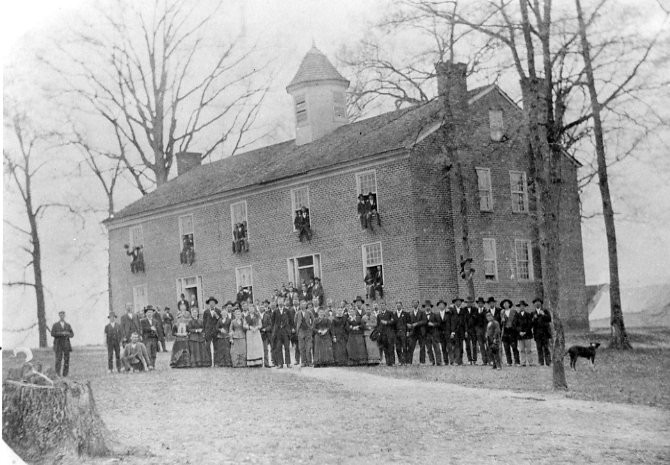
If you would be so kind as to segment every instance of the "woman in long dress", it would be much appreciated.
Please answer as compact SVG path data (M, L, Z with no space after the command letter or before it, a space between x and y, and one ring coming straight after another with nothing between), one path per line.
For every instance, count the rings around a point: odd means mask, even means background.
M214 341L214 365L218 367L231 367L232 363L230 349L231 346L230 331L231 318L228 312L228 307L224 307L220 318L218 319L216 327L217 331Z
M368 312L364 315L362 319L364 326L364 332L365 344L367 352L367 363L370 365L378 365L381 360L380 353L377 341L373 341L369 338L377 325L377 318L375 312L372 310L368 309Z
M263 366L263 344L260 331L262 324L262 320L260 314L256 308L252 306L249 311L246 320L247 329L246 334L246 363L248 367L259 367Z
M191 309L191 318L187 326L189 351L190 351L191 367L207 367L211 366L211 361L209 351L206 345L205 338L203 332L203 324L201 320L199 320L199 312L197 306L193 306Z
M247 324L242 317L242 312L239 308L234 311L234 317L231 323L230 332L232 342L231 351L232 367L236 368L239 367L246 367L246 337L245 333Z
M363 300L360 296L357 296L354 302L356 307L349 311L349 317L346 321L346 326L348 335L347 344L347 348L348 360L350 365L360 365L367 364L367 352L365 344L363 314L361 307Z
M176 321L172 328L172 333L175 338L172 348L172 352L170 364L171 368L189 368L191 365L190 361L189 338L188 332L187 330L191 317L189 313L185 311L185 304L180 304L180 316Z
M326 314L325 309L319 307L318 316L315 322L314 328L316 332L314 340L314 366L316 367L329 366L334 364L333 349L333 337L331 331L331 321Z
M346 319L343 313L345 309L341 306L335 309L335 315L331 323L332 345L333 356L335 365L344 366L348 364L347 348L346 350L347 342Z

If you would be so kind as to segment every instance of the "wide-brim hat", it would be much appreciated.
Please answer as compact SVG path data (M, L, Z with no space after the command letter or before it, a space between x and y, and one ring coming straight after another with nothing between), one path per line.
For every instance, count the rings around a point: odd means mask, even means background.
M457 298L452 299L452 304L454 304L459 301L463 302L464 301L463 298L459 297L455 297Z
M363 199L366 197L362 194L359 194L358 197L358 199Z
M485 299L481 296L477 298L476 303L485 303Z
M233 302L229 300L230 301L227 301L224 305L225 307L230 306L234 306L234 303Z
M144 309L144 313L145 313L150 310L155 311L155 307L154 309L153 305L147 305Z
M210 301L214 301L215 304L218 304L218 300L215 297L211 296L206 300L207 305L208 303L209 305Z
M424 306L427 307L433 307L433 305L431 301L430 300L426 300L424 303Z
M353 301L354 303L358 301L360 301L362 304L364 301L364 299L360 296L356 296L356 297Z
M520 300L518 304L515 306L519 307L524 306L524 307L528 307L528 305L524 300Z
M495 297L492 296L487 299L487 303L493 303L491 302L495 303L496 301Z
M540 302L542 305L543 301L542 299L538 297L539 298L535 298L532 302L533 304L537 302Z
M500 304L501 308L502 306L503 308L505 303L509 303L510 308L514 306L513 302L509 299L503 299Z
M440 299L436 304L436 306L440 307L440 304L445 304L443 305L447 306L447 303L442 299Z

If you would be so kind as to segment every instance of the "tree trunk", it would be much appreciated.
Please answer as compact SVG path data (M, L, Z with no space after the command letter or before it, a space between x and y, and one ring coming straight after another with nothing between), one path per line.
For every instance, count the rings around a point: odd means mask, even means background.
M456 148L454 156L455 156L456 175L458 188L460 192L460 211L462 223L462 244L465 261L471 257L469 235L468 210L466 184L464 179L460 155L458 152L459 148ZM467 302L474 301L475 297L473 274L466 269L464 269L468 295L467 296Z
M3 440L25 461L43 461L49 457L64 454L76 456L107 456L110 451L105 441L109 434L97 412L91 389L90 383L83 384L67 380L57 380L54 386L42 386L9 380L3 383Z
M575 0L578 18L583 57L594 123L594 134L596 146L598 181L601 196L608 249L610 284L610 302L612 334L610 344L610 348L623 349L632 349L625 327L623 315L621 308L620 283L619 278L617 244L614 216L608 180L607 165L601 116L601 106L599 102L596 88L589 44L580 0Z
M47 348L47 327L46 318L45 301L41 263L41 246L38 232L38 228L36 216L33 212L31 203L29 198L27 209L29 219L32 248L31 254L36 298L39 344L40 348Z

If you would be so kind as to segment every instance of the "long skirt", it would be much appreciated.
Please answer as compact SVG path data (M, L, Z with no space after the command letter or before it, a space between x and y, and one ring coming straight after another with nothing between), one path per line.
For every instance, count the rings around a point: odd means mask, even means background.
M231 351L232 367L247 367L246 361L247 351L246 342L246 338L233 338L232 341Z
M189 340L188 345L190 353L191 362L190 367L207 367L211 366L211 357L207 347L205 341L197 341Z
M333 347L332 338L328 335L321 335L317 333L314 339L314 366L316 367L334 365Z
M350 333L348 339L346 349L347 349L349 364L352 365L356 365L367 364L368 357L363 334L357 333Z
M370 338L371 331L365 331L365 343L367 351L367 363L373 365L379 364L381 360L380 354L379 347L376 341L372 341Z
M190 354L188 341L186 337L180 336L176 338L172 348L172 352L170 364L171 368L188 368L191 366L190 361Z
M219 338L214 339L214 365L218 367L231 367L232 365L231 355L230 348L231 346L229 337Z
M348 364L347 343L346 337L341 336L336 338L336 342L332 342L332 349L334 361L335 365L344 366Z
M246 362L247 366L263 366L263 343L260 331L247 331L246 336Z

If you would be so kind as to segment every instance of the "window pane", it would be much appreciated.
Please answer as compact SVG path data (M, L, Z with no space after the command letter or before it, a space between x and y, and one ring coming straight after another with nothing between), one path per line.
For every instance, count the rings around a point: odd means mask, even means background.
M504 132L503 113L501 110L489 110L490 135L491 139L497 141L501 140Z
M382 256L381 243L375 243L364 246L365 258L365 266L368 267L374 266L382 264Z
M251 266L236 268L237 285L239 290L239 286L246 287L252 286L252 269Z
M368 172L370 173L358 174L359 188L359 194L366 195L371 192L377 194L376 180L376 176L375 172Z
M180 221L182 235L192 234L193 232L193 219L192 215L188 215L186 216L180 217L179 221Z
M313 265L313 256L309 256L301 257L297 258L298 266L298 267L311 266Z

